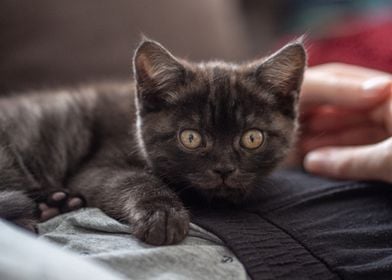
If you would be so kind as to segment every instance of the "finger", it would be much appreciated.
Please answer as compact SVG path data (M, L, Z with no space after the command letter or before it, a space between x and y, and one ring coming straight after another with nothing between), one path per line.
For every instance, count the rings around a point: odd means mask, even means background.
M317 148L328 146L343 146L362 145L373 144L381 141L385 139L389 136L383 127L367 126L361 126L363 125L340 131L336 131L332 133L326 133L306 134L302 135L299 144L298 144L302 153L306 153Z
M307 71L305 77L300 98L300 110L303 111L313 106L323 104L343 106L351 108L371 108L385 99L389 93L391 85L391 78L386 76L375 77L365 80L351 77L339 76L329 73Z
M383 105L376 109L371 112L370 117L375 123L383 123L387 131L392 135L392 87L391 90L391 96L387 101L383 103Z
M318 65L311 68L312 69L326 73L333 73L340 76L353 77L355 78L368 79L375 77L383 76L387 76L392 77L392 75L391 74L376 70L355 65L348 64L342 63L325 63L327 64Z
M391 169L391 156L391 139L389 139L380 143L371 145L352 147L331 147L318 149L307 154L304 160L304 166L307 171L320 175L341 179L356 180L382 180L392 182Z
M370 126L373 122L370 117L362 112L356 112L344 110L336 110L332 111L327 111L314 114L310 117L303 121L303 125L301 126L303 130L315 133L325 131L332 131L341 130L344 128L356 126L360 125L363 126Z

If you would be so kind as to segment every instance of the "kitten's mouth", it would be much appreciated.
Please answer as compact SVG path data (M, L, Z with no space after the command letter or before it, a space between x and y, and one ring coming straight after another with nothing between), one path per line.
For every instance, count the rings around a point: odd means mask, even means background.
M210 198L222 199L222 200L236 204L242 202L247 196L251 190L251 182L246 180L243 178L235 178L237 177L229 178L204 178L198 174L188 176L188 181L192 186L196 190Z
M212 177L202 178L199 174L195 175L191 174L193 175L188 175L188 179L191 184L198 189L212 191L214 190L219 191L231 191L240 190L245 191L247 184L243 179L234 176L227 178L216 177L210 178Z
M236 192L244 191L244 187L240 184L233 182L229 182L232 180L226 180L223 179L219 180L213 180L206 182L199 182L196 184L198 188L204 190L208 191L227 192L235 191Z
M236 189L240 188L238 186L234 184L234 185L227 182L226 180L222 179L221 183L216 185L215 189Z
M236 204L240 203L244 200L248 193L247 189L246 189L239 185L230 185L225 182L222 182L222 183L215 186L215 188L208 189L204 189L207 195L213 198L222 199L225 201Z

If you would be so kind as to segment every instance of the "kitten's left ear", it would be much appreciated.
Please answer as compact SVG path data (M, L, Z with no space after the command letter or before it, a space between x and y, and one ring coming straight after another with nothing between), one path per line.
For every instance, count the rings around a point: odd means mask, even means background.
M183 78L185 73L185 68L174 56L159 43L148 39L144 39L137 49L135 53L133 61L134 63L134 72L136 80L139 86L144 87L153 87L158 90L178 84Z
M136 50L133 61L134 67L134 73L136 81L138 99L143 109L150 110L158 110L163 108L166 104L170 104L176 101L179 95L178 92L178 88L185 83L185 79L189 74L184 65L160 44L152 40L144 39Z
M301 39L288 44L264 60L255 64L256 68L255 72L258 82L264 86L266 86L276 90L284 94L288 94L294 92L298 94L302 83L304 71L305 71L307 58L305 49Z

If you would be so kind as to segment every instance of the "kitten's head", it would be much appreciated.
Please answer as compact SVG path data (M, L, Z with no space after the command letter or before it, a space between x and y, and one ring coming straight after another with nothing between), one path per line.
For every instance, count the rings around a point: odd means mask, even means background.
M137 91L136 103L138 110L137 133L140 147L154 173L166 182L187 188L191 187L205 194L226 199L235 202L246 196L255 186L259 178L268 174L285 156L293 140L296 128L298 96L306 63L306 55L302 42L293 42L267 58L250 63L238 65L221 62L213 62L196 64L181 60L175 57L159 44L145 39L137 49L134 58L134 67Z

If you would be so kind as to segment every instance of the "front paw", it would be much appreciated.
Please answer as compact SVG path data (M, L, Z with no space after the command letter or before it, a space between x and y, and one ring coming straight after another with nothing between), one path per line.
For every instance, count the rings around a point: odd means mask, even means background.
M184 239L188 233L190 220L187 210L183 207L176 207L154 203L144 203L143 206L134 207L131 211L130 216L130 221L132 232L136 237L145 242L152 245L169 245L178 243Z

